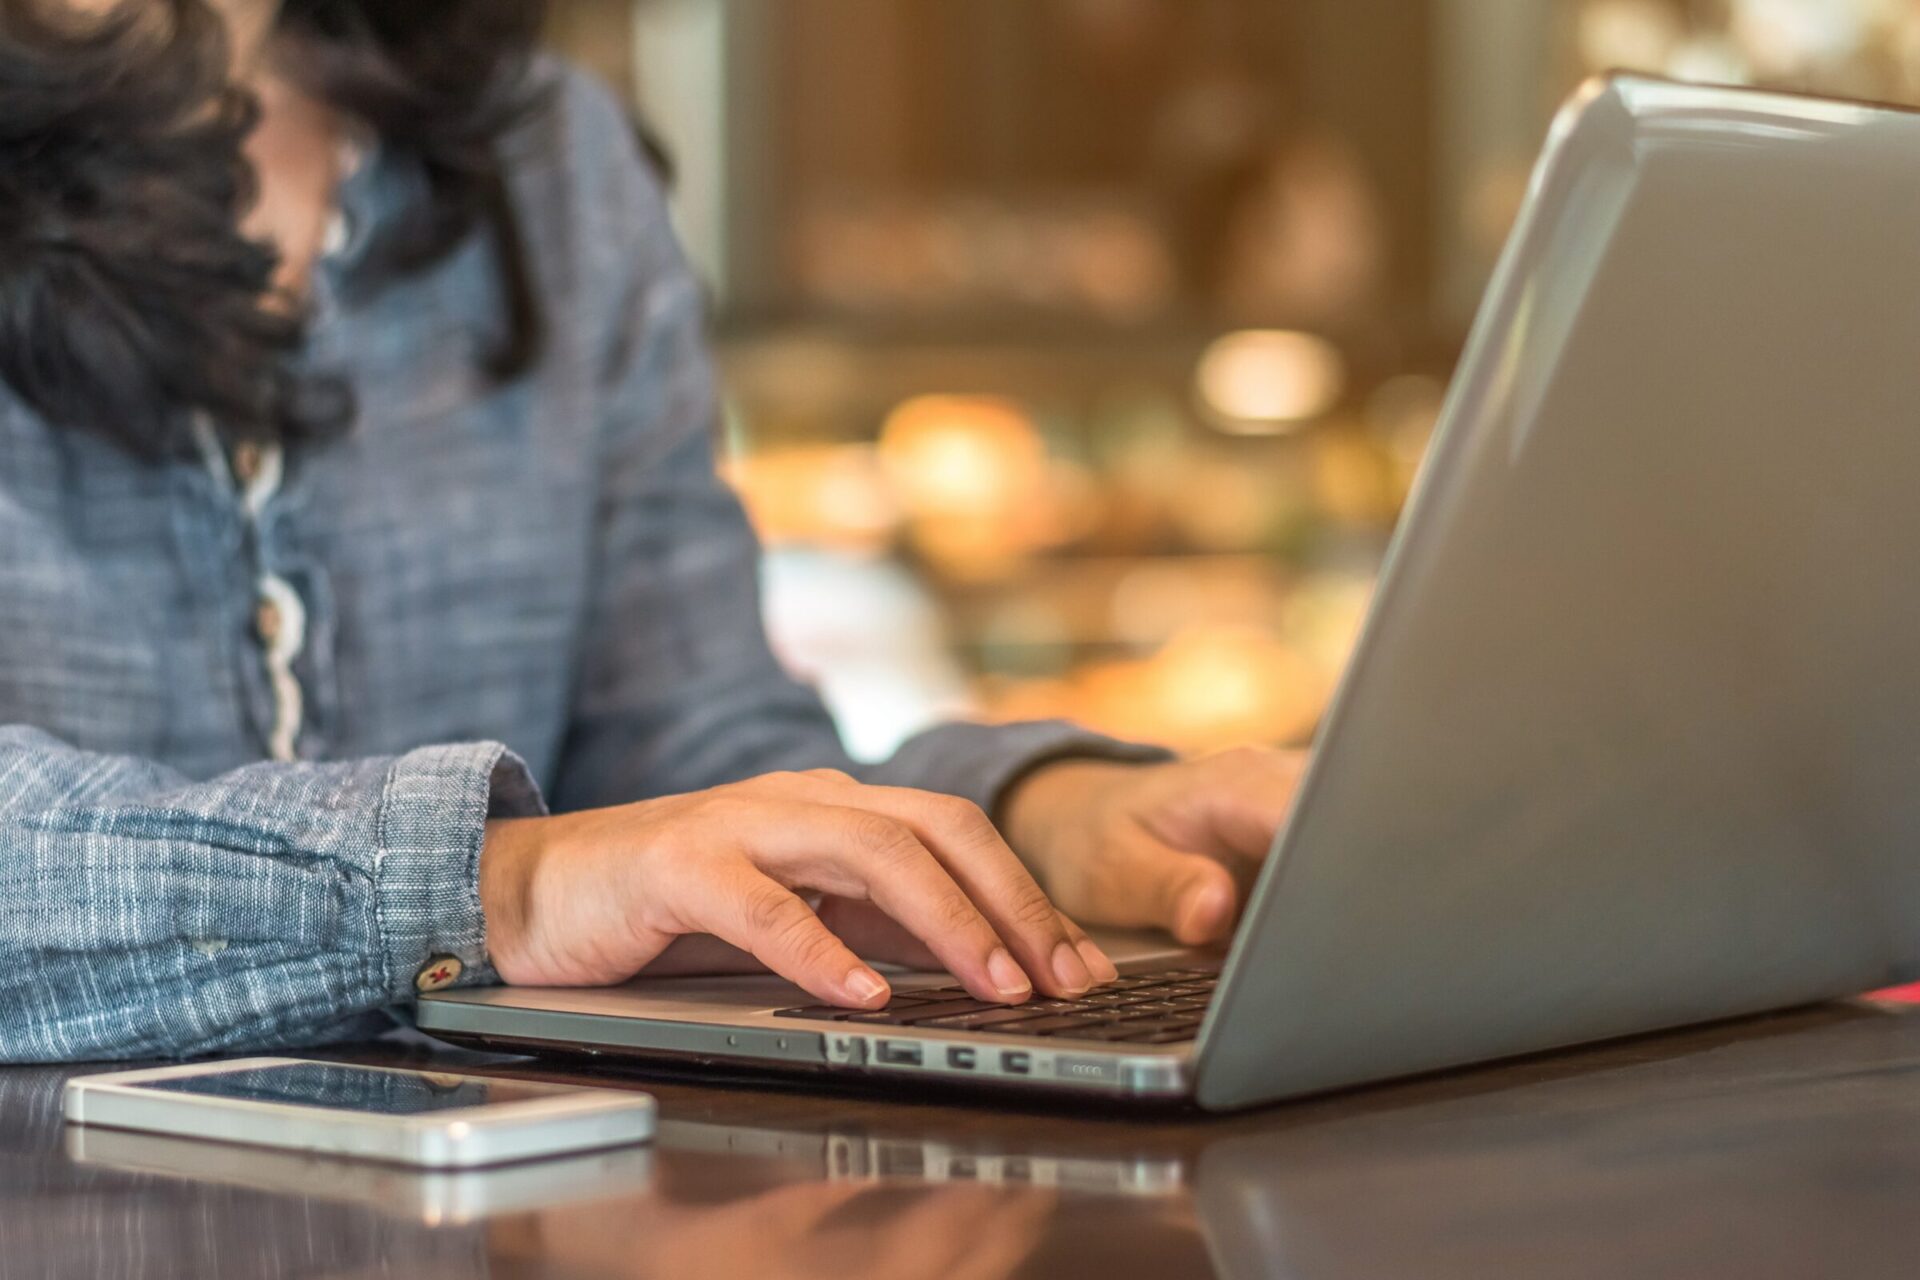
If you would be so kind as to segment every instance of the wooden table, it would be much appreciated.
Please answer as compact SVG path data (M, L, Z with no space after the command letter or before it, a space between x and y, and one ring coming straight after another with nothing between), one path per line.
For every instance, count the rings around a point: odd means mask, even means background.
M644 1085L661 1099L663 1127L656 1147L568 1170L480 1183L96 1131L62 1132L58 1092L70 1069L0 1070L0 1280L273 1277L820 1277L830 1280L1182 1277L1425 1278L1920 1277L1920 1010L1859 1001L1371 1089L1230 1118L985 1108L891 1094L807 1091L632 1076L455 1053L378 1047L344 1057L417 1061L524 1076Z

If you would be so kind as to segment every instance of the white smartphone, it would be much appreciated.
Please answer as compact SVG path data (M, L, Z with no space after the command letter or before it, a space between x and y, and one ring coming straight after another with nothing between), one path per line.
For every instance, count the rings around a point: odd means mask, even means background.
M647 1142L655 1131L656 1103L648 1094L464 1075L275 1058L254 1058L77 1077L66 1084L63 1109L68 1122L345 1156L427 1168L470 1168Z

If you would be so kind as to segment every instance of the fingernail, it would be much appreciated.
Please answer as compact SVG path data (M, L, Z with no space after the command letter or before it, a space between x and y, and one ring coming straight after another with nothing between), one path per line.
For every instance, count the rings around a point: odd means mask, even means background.
M1093 981L1092 975L1072 943L1062 942L1054 950L1052 960L1054 976L1063 990L1070 995L1077 995L1091 988Z
M1175 923L1177 935L1188 941L1210 941L1217 938L1232 910L1232 896L1222 886L1209 884L1201 887L1188 896L1179 912Z
M1000 947L991 954L987 963L988 975L997 993L1004 998L1015 1001L1022 1000L1032 994L1031 981L1006 949Z
M883 1002L890 996L890 987L874 970L861 966L849 971L843 984L845 989L859 1005L875 1005Z
M1092 975L1097 981L1103 983L1113 981L1118 975L1117 968L1108 956L1094 943L1089 939L1083 939L1076 944L1076 949Z

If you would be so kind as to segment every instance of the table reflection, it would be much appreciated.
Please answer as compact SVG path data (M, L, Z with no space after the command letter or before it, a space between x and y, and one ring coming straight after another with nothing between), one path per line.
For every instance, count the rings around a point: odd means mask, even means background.
M804 1181L708 1202L662 1195L636 1201L612 1216L591 1205L557 1209L499 1222L490 1231L493 1260L513 1264L511 1273L617 1277L748 1276L779 1280L1003 1280L1020 1272L1046 1236L1058 1199L1052 1192L972 1186L921 1187Z
M60 1095L68 1070L14 1069L0 1072L0 1216L6 1223L0 1280L79 1275L99 1280L211 1280L322 1276L621 1278L684 1275L979 1280L1117 1270L1147 1258L1156 1274L1205 1274L1205 1255L1186 1194L1183 1158L1137 1150L1089 1151L910 1120L878 1130L852 1123L817 1123L821 1109L799 1101L793 1121L732 1122L722 1113L664 1120L655 1145L480 1170L421 1171L328 1157L61 1123ZM1131 1206L1116 1227L1114 1207Z
M469 1173L434 1174L134 1134L63 1130L58 1104L66 1070L0 1069L0 1280L199 1280L367 1277L610 1280L660 1276L1114 1280L1135 1276L1337 1280L1384 1277L1734 1277L1822 1275L1908 1280L1920 1251L1919 1009L1861 1001L1699 1028L1367 1089L1221 1119L1177 1111L1072 1110L1009 1098L991 1106L944 1105L901 1091L790 1089L724 1078L429 1050L356 1049L353 1061L651 1090L662 1103L654 1147Z

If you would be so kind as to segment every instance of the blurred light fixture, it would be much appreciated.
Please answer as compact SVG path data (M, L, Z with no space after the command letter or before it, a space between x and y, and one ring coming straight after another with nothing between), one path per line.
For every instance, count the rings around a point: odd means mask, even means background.
M1237 434L1282 434L1329 412L1339 401L1346 384L1346 366L1338 350L1323 338L1300 332L1277 330L1247 330L1224 335L1209 346L1198 365L1197 384L1200 399L1221 429Z
M1301 740L1310 732L1325 703L1328 687L1319 669L1273 635L1257 629L1195 625L1175 635L1161 650L1141 663L1116 664L1087 672L1088 711L1122 735L1142 736L1188 750L1211 750L1246 742L1284 743Z
M1045 470L1044 446L1030 415L1019 405L1003 398L983 396L925 395L904 401L889 414L880 433L879 448L882 464L911 512L925 516L990 514L1007 507L1009 500L1032 492Z
M949 576L978 582L1008 575L1035 550L1071 539L1075 531L1098 521L1097 496L1070 471L1049 462L1042 436L1030 413L1017 402L993 396L925 395L902 402L887 418L879 439L879 458L893 490L911 518L907 529L914 547Z

